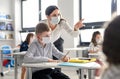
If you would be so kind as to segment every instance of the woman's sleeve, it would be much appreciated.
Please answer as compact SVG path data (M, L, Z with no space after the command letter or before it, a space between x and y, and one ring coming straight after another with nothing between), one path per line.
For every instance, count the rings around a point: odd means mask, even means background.
M69 23L64 20L62 20L60 24L61 24L62 28L67 32L74 37L77 37L79 34L79 29L78 31L74 31L74 29L72 29L72 27L68 24Z
M48 57L44 57L39 55L38 56L34 55L37 54L37 48L36 44L31 44L27 52L26 51L26 56L25 54L23 62L28 63L36 63L43 62L47 62L49 58ZM39 53L40 53L40 52L39 51Z

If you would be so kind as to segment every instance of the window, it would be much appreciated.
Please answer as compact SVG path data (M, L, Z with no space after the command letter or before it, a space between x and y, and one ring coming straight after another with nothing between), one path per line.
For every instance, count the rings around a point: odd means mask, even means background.
M57 5L55 6L59 5L56 3L59 1L55 0L41 0L41 18L42 20L46 19L45 11L48 6L53 5Z
M25 1L22 1L22 28L34 28L39 21L39 0L29 0Z
M95 31L99 31L100 32L102 37L103 37L104 33L104 29L86 29L84 30L80 30L80 45L83 46L88 46L90 44L92 37L92 36ZM86 37L86 35L87 35L87 36Z
M103 21L107 21L110 20L111 16L111 0L82 0L81 3L81 18L84 18L84 23L99 22Z
M120 0L117 0L117 14L120 15Z
M45 9L50 5L57 5L57 2L59 1L55 0L23 0L22 3L22 28L25 32L25 30L29 31L30 30L34 30L35 26L39 23L40 20L46 19L45 13Z

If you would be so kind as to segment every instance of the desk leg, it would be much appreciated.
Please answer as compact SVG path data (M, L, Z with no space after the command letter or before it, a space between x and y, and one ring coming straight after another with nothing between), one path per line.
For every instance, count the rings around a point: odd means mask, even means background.
M89 69L88 71L88 75L89 79L95 79L95 70Z
M78 69L78 75L79 79L81 79L81 69Z
M87 69L87 72L86 69L79 69L79 79L87 79L88 76L88 79L95 79L95 70L92 70L92 69ZM86 71L86 72L85 71Z
M79 57L79 52L80 51L76 50L76 57Z
M33 69L29 68L30 72L29 70L30 78L31 79L32 79L32 70Z
M17 56L15 56L15 69L14 73L15 75L15 79L18 79L18 73L17 68L18 70L17 61Z
M3 76L4 76L3 67L3 55L1 51L0 52L0 59L1 57L0 62L0 75Z
M32 79L32 70L29 66L27 69L26 79Z
M88 75L88 69L79 69L79 79L87 79ZM88 79L89 79L89 78L88 77Z

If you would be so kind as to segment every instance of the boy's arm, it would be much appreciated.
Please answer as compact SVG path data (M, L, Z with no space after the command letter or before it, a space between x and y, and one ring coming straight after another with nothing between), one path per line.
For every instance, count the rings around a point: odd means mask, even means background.
M52 45L52 52L53 56L54 56L59 59L60 59L64 56L63 52L61 52L54 46L55 45L51 43Z
M34 56L36 55L38 51L37 50L38 46L35 45L37 44L32 43L34 44L31 44L27 52L26 51L26 56L25 54L23 62L29 63L33 63L46 62L51 59L47 58L49 57L38 56ZM40 52L39 51L39 53L40 53Z
M63 52L60 52L52 43L52 52L54 56L58 58L58 59L63 61L64 62L69 62L67 61L71 58L66 56L68 55L63 54Z

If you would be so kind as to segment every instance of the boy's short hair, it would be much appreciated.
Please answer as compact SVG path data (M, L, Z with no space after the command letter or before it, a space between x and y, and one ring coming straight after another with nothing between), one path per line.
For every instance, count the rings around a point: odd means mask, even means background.
M48 25L44 23L41 23L37 24L35 31L36 34L42 33L46 31L50 31L50 29Z

